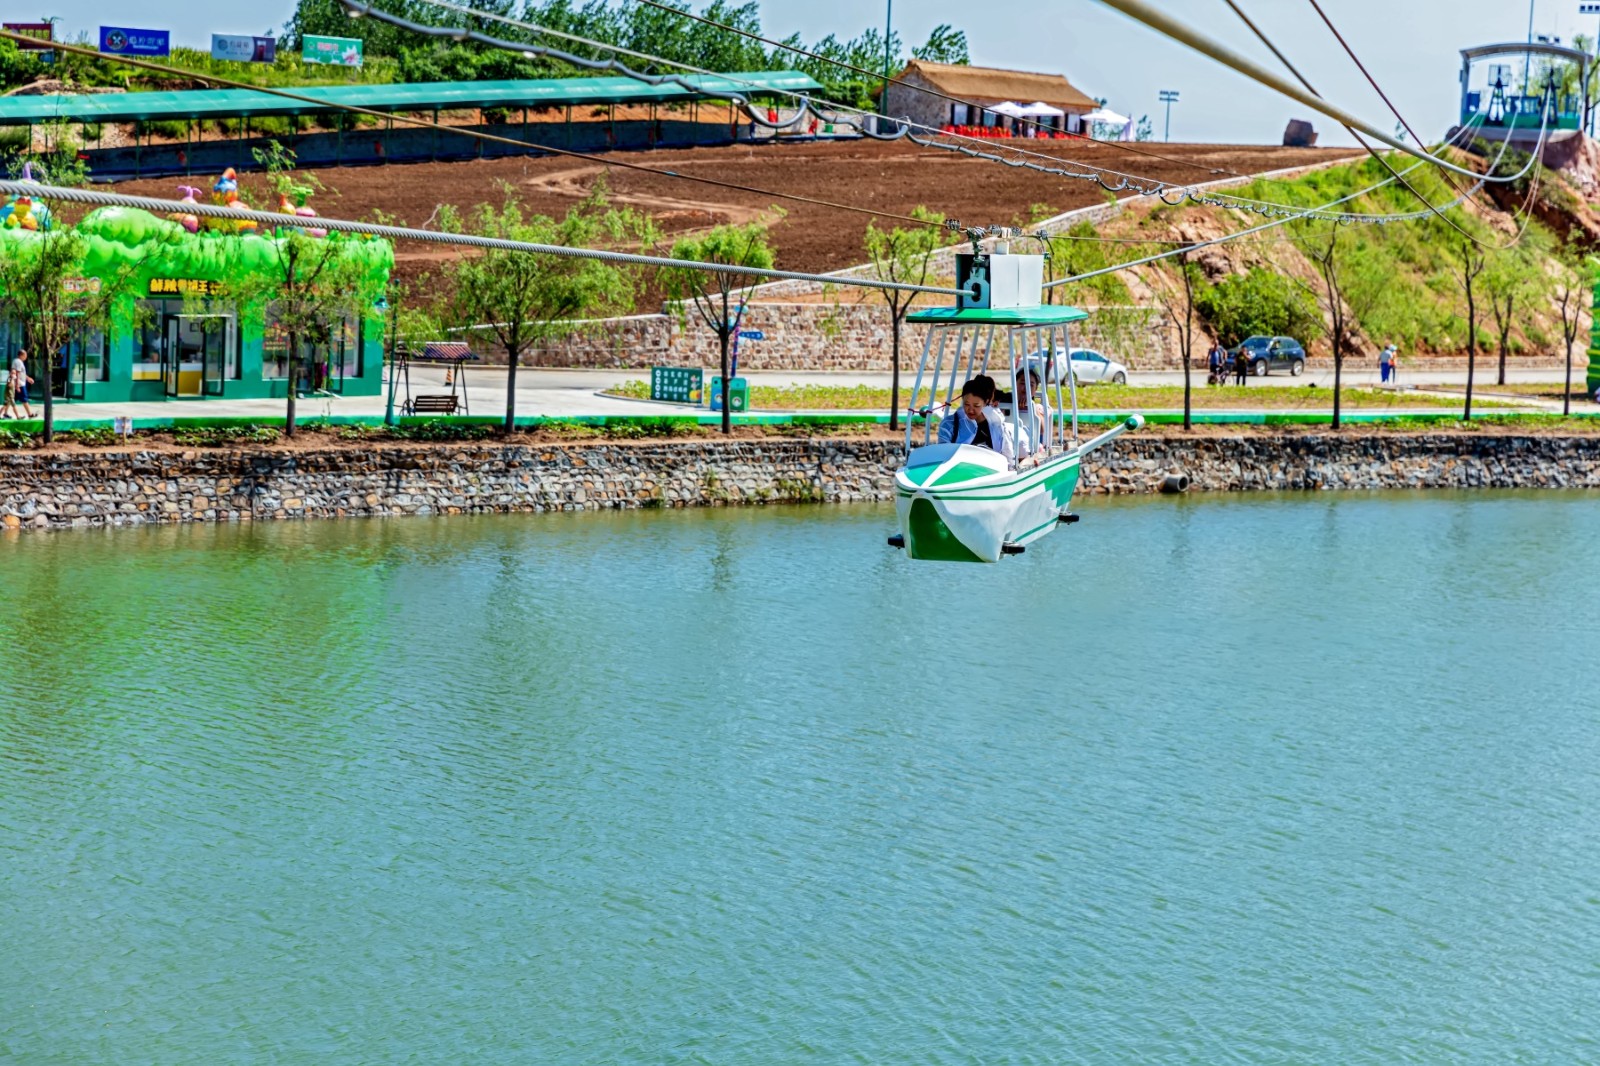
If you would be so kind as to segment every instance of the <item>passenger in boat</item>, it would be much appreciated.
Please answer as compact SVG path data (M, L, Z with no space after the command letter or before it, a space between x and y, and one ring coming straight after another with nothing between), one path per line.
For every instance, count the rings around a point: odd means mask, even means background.
M1009 458L1015 458L1015 448L1010 431L994 401L996 391L994 381L986 375L980 375L965 383L962 389L962 403L941 421L938 433L939 443L954 443L989 447Z
M1045 399L1040 372L1037 368L1031 366L1017 372L1014 404L1017 412L1018 436L1016 449L1018 457L1026 457L1034 451L1035 443L1043 440L1049 424L1049 414Z

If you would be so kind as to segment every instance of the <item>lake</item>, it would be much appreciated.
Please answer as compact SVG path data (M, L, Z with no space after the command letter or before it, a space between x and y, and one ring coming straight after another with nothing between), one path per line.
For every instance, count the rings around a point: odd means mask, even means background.
M815 507L87 531L1 540L0 731L0 1059L22 1063L571 1063L1564 1062L1600 1058L1592 1012L1600 991L1600 705L1596 668L1600 495L1488 492L1081 500L1083 520L996 567L912 563L885 546L892 509Z

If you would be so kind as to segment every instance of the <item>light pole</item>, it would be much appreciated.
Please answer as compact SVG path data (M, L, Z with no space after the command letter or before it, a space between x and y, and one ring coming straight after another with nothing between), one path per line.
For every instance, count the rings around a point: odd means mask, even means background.
M1170 141L1170 121L1171 105L1179 100L1179 92L1175 90L1160 90L1158 99L1166 105L1166 112L1164 136L1164 140Z
M1585 129L1593 136L1593 111L1590 98L1590 80L1595 76L1596 68L1600 66L1600 22L1597 22L1597 32L1595 40L1595 63L1591 65L1582 87L1585 116ZM1579 2L1579 15L1590 14L1600 16L1600 2Z
M885 56L884 65L884 77L880 107L881 112L886 118L889 113L887 105L887 94L889 86L891 59L892 0L886 0Z

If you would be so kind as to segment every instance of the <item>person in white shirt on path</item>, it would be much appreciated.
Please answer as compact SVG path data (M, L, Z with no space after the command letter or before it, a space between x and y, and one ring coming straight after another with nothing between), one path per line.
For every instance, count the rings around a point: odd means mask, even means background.
M18 418L17 403L19 398L26 412L26 417L31 420L34 416L28 397L27 386L33 379L27 375L26 350L20 350L12 361L6 376L4 406L0 408L0 417L9 418Z

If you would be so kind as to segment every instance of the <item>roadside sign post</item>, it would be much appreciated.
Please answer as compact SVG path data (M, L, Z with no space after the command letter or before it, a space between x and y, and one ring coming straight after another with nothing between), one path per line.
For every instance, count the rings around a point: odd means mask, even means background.
M703 370L696 368L653 366L651 370L651 386L650 397L651 401L701 405L704 397Z

